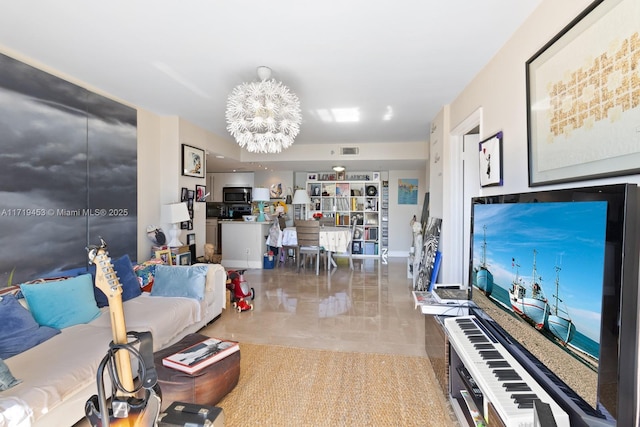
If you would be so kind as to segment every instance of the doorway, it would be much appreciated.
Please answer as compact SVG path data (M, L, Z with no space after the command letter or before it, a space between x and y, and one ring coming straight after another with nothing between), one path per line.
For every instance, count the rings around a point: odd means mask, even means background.
M451 131L449 141L449 154L450 164L444 169L446 186L443 190L443 218L447 218L449 224L447 228L448 232L443 237L445 245L452 261L445 265L443 259L443 283L459 283L466 287L469 283L468 263L470 244L470 205L471 197L479 195L480 190L478 172L479 168L477 145L482 134L482 108L479 108L470 115Z

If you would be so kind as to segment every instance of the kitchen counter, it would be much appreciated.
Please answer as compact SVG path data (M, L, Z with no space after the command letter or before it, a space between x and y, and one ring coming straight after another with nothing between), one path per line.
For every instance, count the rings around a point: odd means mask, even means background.
M241 220L218 220L221 225L222 255L222 264L225 268L244 269L263 269L263 256L267 249L266 244L266 238L271 223L267 222L249 222Z

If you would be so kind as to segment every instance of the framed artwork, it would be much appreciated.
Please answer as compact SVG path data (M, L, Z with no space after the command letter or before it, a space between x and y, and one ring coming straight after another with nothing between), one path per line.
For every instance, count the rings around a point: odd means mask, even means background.
M182 187L181 192L181 201L184 202L188 200L188 190L186 187Z
M199 178L205 178L205 151L201 149L184 144L182 144L182 176L189 176Z
M194 233L190 233L188 234L187 235L187 245L197 244L196 243L196 234Z
M172 262L171 252L170 249L162 249L164 250L159 250L155 252L155 258L158 259L162 260L163 264L168 265L173 265Z
M640 3L635 0L597 0L592 4L526 62L529 186L633 174L640 172L640 141L638 130L640 119L640 70L637 65L640 46Z
M481 187L494 186L499 186L503 185L502 147L503 133L499 132L494 135L484 140L479 143L479 167L480 183Z
M346 178L346 173L345 171L341 171L336 173L336 179L339 181L344 181Z
M206 191L206 186L202 185L196 185L195 190L195 200L198 202L205 202L205 198L207 194Z
M418 179L398 179L398 204L409 204L413 205L417 204L418 190Z
M414 276L413 280L414 290L421 291L429 290L432 286L431 284L439 243L442 223L442 219L430 217L427 224L423 238L418 237L417 241L420 245L416 248L416 252L414 260L415 265L414 272L418 272Z
M315 173L308 173L307 176L307 181L314 181L318 179L318 175Z
M176 255L176 265L180 266L184 266L191 265L191 253L189 252L184 252L186 253L181 253Z

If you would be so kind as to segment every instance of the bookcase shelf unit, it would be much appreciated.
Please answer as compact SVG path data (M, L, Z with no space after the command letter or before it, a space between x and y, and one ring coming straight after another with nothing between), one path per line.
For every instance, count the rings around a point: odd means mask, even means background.
M339 181L335 180L327 181L315 180L307 181L306 188L311 200L310 211L322 213L323 218L333 218L333 223L337 226L349 227L356 222L356 228L352 245L352 254L367 257L376 257L381 254L383 238L383 225L380 208L383 207L381 197L382 184L379 180L351 180ZM386 239L384 239L386 248Z

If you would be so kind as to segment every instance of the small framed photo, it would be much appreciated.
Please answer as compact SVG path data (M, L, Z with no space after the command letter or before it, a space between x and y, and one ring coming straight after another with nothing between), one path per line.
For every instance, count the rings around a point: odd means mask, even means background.
M182 144L182 176L189 176L199 178L205 178L205 151L201 149L184 144Z
M181 201L184 202L188 200L188 190L186 187L182 187L181 192Z
M159 250L155 252L155 258L158 259L162 260L163 264L168 265L173 265L172 262L171 252L170 249L162 249L164 250Z
M340 171L342 172L337 172L336 177L337 180L340 181L344 181L346 178L346 172L344 171Z
M191 265L191 253L189 252L184 252L186 253L181 253L176 255L176 265L181 266L186 266Z
M187 235L187 245L197 244L196 243L196 234L194 233L190 233L188 234Z
M503 135L501 131L479 143L479 170L481 187L494 186L503 186L502 148L502 143Z
M206 192L206 186L202 185L196 185L195 190L195 200L198 202L205 202Z
M318 179L318 175L315 173L308 173L307 176L307 181L314 181Z

